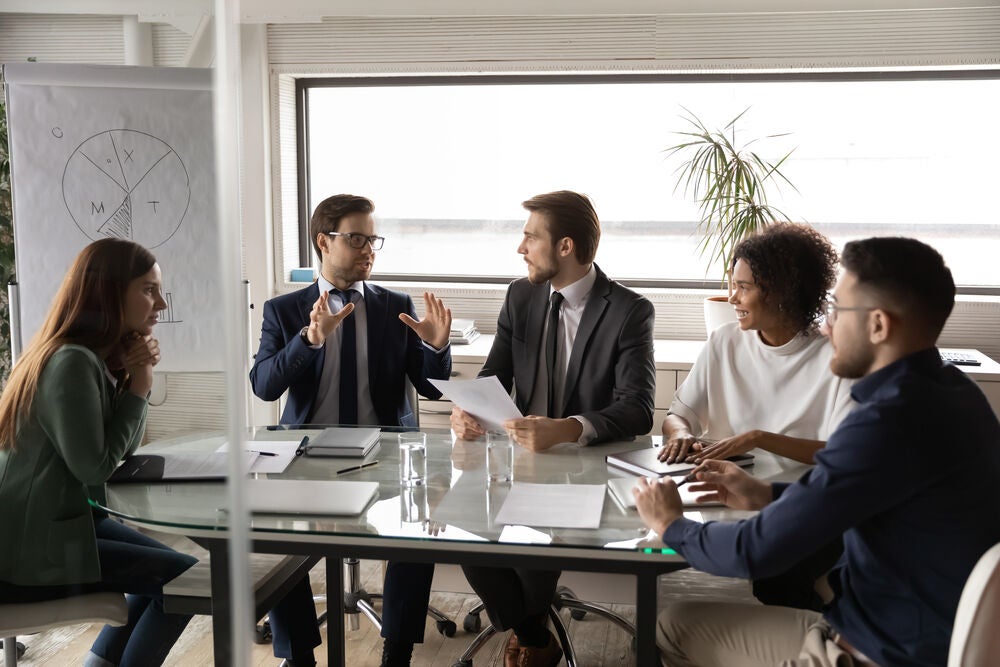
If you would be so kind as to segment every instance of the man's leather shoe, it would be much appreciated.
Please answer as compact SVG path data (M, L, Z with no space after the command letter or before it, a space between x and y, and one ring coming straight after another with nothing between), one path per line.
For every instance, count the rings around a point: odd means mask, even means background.
M514 632L511 631L506 645L504 657L504 667L518 667L518 659L520 654L521 648L516 635Z
M549 632L549 640L546 646L541 648L521 646L516 662L513 663L513 667L556 667L562 658L563 653L557 642L555 637ZM510 643L508 643L508 651L504 657L510 656ZM508 667L510 663L504 666Z

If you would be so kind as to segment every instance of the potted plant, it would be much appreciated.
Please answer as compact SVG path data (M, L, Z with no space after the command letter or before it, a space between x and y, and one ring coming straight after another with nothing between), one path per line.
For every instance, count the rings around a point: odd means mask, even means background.
M773 222L789 219L782 212L767 203L767 187L778 187L781 181L796 189L780 170L792 150L773 163L748 148L760 139L742 141L737 138L737 123L750 109L745 109L720 130L712 131L691 111L683 107L685 113L682 117L690 126L688 130L674 133L686 137L683 142L666 149L667 158L678 156L686 159L677 170L678 179L674 190L683 186L684 196L692 195L698 204L700 215L698 231L703 237L699 245L702 255L708 255L708 271L720 259L724 268L723 283L729 286L728 275L736 245L743 239L756 233ZM733 309L728 303L728 296L709 297L705 305L706 328L709 333L723 322L736 319ZM787 134L779 134L763 137L770 140Z
M0 99L0 390L5 384L12 366L10 327L10 318L7 285L14 275L14 245L12 215L12 208L7 123L4 103Z

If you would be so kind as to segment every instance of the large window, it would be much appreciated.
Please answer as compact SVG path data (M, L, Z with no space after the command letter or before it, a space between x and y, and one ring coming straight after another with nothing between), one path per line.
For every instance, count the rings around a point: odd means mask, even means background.
M749 107L738 125L738 139L787 134L755 145L764 157L775 159L795 149L782 170L797 188L783 187L771 201L793 220L810 222L837 243L869 235L899 234L921 237L944 253L960 285L1000 287L1000 210L994 203L996 155L1000 155L1000 126L994 121L1000 93L1000 71L878 74L744 75L730 77L628 76L369 78L302 80L301 110L306 129L303 172L309 212L325 197L342 191L366 195L375 200L378 232L388 238L376 264L376 274L451 279L461 276L507 279L525 273L515 250L526 215L519 203L536 193L569 188L592 196L604 231L596 261L612 276L624 280L718 282L722 269L708 266L697 250L696 205L675 185L678 160L665 160L664 148L679 142L685 107L716 129ZM303 210L303 236L309 215Z

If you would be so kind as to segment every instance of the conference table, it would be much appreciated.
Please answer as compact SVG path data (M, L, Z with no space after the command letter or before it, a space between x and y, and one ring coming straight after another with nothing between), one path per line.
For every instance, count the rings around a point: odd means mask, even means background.
M424 486L402 489L398 481L398 430L382 428L380 446L363 460L378 463L337 476L337 471L358 464L358 459L296 456L283 473L256 476L280 479L373 481L378 483L378 493L359 516L251 514L249 527L251 552L326 557L327 591L344 591L343 558L364 558L410 562L432 562L630 574L636 577L636 660L639 665L659 664L655 638L658 575L688 567L683 558L658 541L644 528L634 509L624 509L606 493L597 528L560 528L541 526L502 525L495 520L511 486L487 483L485 439L470 442L455 439L449 430L427 428L427 474ZM215 665L231 664L230 574L228 556L229 515L224 481L109 484L102 508L113 515L148 528L186 536L209 550ZM567 443L538 454L515 447L513 484L604 485L612 477L629 476L605 464L607 453L656 446L660 436L644 436L632 441L581 447ZM193 434L149 443L139 453L214 451L227 440L222 432ZM805 466L757 450L753 473L760 478L786 481L798 478ZM245 437L261 450L267 441L295 442L323 427L281 427L250 428ZM750 514L724 508L701 508L696 513L703 520L739 518ZM344 665L344 641L327 641L329 665ZM328 637L344 637L344 614L328 614ZM456 639L456 657L465 646Z

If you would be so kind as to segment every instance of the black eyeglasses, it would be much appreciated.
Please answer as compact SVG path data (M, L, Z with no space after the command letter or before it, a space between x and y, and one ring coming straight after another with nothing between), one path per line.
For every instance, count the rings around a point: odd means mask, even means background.
M371 245L372 250L380 250L383 246L385 238L380 236L370 236L358 233L324 232L330 236L341 236L346 237L348 244L355 249L360 249L364 247L366 243Z
M876 307L845 307L836 305L833 301L827 301L825 308L826 321L831 326L836 322L838 313L840 311L869 311L876 310Z

